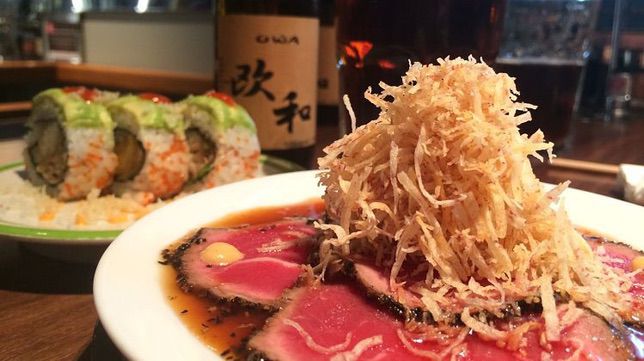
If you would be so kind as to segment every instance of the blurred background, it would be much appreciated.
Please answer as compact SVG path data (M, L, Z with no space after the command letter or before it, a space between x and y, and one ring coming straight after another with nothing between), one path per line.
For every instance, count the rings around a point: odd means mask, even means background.
M215 81L223 63L241 60L231 59L234 47L246 45L227 42L227 49L219 49L217 39L228 39L228 34L217 34L218 20L237 14L267 14L317 19L317 66L313 58L306 60L307 68L297 66L298 73L285 78L298 86L296 93L306 92L317 106L305 113L290 141L278 146L265 147L279 129L263 127L273 116L273 109L266 108L263 113L249 109L260 130L259 137L265 151L312 168L324 145L351 130L348 114L339 100L342 94L348 94L358 117L358 125L376 118L379 111L361 96L369 85L377 91L379 81L397 83L411 61L432 62L438 57L474 55L501 71L516 77L522 100L539 105L533 112L533 121L520 128L530 134L540 127L562 155L617 164L629 161L595 154L606 147L594 147L588 156L582 147L592 135L585 130L618 136L643 137L640 131L626 130L622 125L629 122L642 123L644 111L644 0L506 0L410 1L403 4L386 0L261 0L0 0L0 137L12 139L26 134L24 123L30 111L30 99L40 91L53 86L80 85L124 92L157 92L176 100L217 87L219 91L233 93L229 83ZM317 84L301 80L317 68ZM241 94L234 99L245 107L254 107ZM312 124L306 135L295 133ZM279 55L296 63L302 61ZM282 66L293 68L286 60Z
M233 95L235 101L248 108L258 127L261 144L289 126L288 139L274 149L263 146L263 150L313 169L324 147L351 129L340 95L349 94L360 124L375 119L379 111L361 98L365 90L383 80L397 85L410 60L430 63L440 56L475 54L497 69L516 77L522 99L540 106L533 114L534 122L521 126L526 133L542 128L560 156L551 163L534 162L534 171L543 182L556 183L571 180L575 188L632 201L626 194L639 194L640 203L644 203L644 170L627 174L621 164L644 165L644 0L188 0L0 0L0 164L20 161L32 97L47 88L78 85L128 93L149 92L164 94L176 101L190 94L200 94L214 88ZM95 264L81 265L49 259L22 249L16 242L4 242L0 251L0 309L6 310L0 349L12 353L5 359L51 359L112 360L121 358L98 323L91 296L91 279ZM225 14L267 17L287 16L316 21L298 35L319 38L305 62L276 52L260 60L254 48L245 54L234 49L248 44L228 42L226 50L217 52L222 39L237 33L216 34ZM235 95L235 84L220 83L222 58L243 79L244 91ZM276 46L299 39L279 37L292 31L289 25L258 39ZM246 98L252 93L281 102L256 113ZM273 86L281 75L284 89L262 88L262 82L273 77ZM293 71L295 75L273 72L274 66ZM66 307L73 319L64 316L54 307ZM55 345L35 344L33 340L56 340ZM242 55L252 56L252 63L240 62ZM304 92L312 103L303 104ZM33 318L24 323L23 314ZM273 130L258 125L266 122ZM306 134L295 134L306 127Z
M609 164L638 163L644 137L644 0L506 0L408 1L403 4L388 0L216 0L0 0L0 138L15 139L26 134L24 124L31 108L30 99L40 91L53 86L80 85L124 92L157 92L176 100L214 88L231 94L230 81L241 65L229 69L223 80L221 63L241 64L241 58L232 59L236 48L244 46L234 34L217 34L218 22L238 14L316 19L315 30L317 53L305 60L275 53L273 63L297 72L287 76L281 69L272 81L295 85L290 96L307 94L307 105L297 110L293 101L293 119L299 126L278 145L269 144L282 128L271 123L276 110L265 105L262 111L256 110L247 94L234 94L235 100L248 109L258 125L263 151L313 168L324 146L351 130L347 112L339 99L348 93L360 125L376 118L379 111L361 97L369 85L377 91L380 80L395 85L411 61L432 62L438 57L475 55L497 69L515 76L522 100L539 106L533 113L533 121L520 127L530 134L540 127L561 156ZM273 76L258 67L252 77ZM245 64L261 56L249 51ZM632 142L641 144L638 150L625 152ZM317 84L308 80L317 76ZM286 102L283 94L277 101Z
M38 60L115 66L138 69L168 71L209 79L213 77L215 62L214 48L215 6L212 0L0 0L0 60L7 61ZM622 0L621 32L617 51L612 52L611 37L616 0L603 0L600 5L589 45L588 64L584 75L579 111L583 116L593 116L605 109L607 92L612 90L607 82L611 56L615 58L614 71L621 75L617 90L625 93L623 104L618 105L626 113L640 109L644 103L644 0ZM38 76L14 78L4 70L0 82L0 102L26 101L44 86L51 85L46 77ZM320 15L323 27L333 25L333 1L320 1ZM325 62L333 64L337 62L336 54L329 54L330 47L326 45L325 56L332 60ZM333 111L321 113L320 122L336 116ZM176 95L182 95L183 90L175 90Z

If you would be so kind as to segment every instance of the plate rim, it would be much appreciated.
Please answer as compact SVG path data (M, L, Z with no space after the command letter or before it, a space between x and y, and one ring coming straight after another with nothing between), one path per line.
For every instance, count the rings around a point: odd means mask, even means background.
M127 359L137 360L146 359L144 355L139 354L136 349L132 349L125 345L133 339L127 336L118 338L116 329L124 325L117 323L112 323L106 316L113 311L110 307L117 307L124 304L122 298L109 300L108 294L103 286L105 277L109 277L111 271L118 271L121 267L112 268L116 265L110 262L113 253L123 244L141 246L141 244L128 241L128 237L133 237L148 223L153 222L155 218L171 215L174 208L179 208L199 198L206 199L216 197L218 193L224 196L236 188L251 188L258 183L273 182L283 183L280 178L288 177L316 179L317 170L302 171L280 174L246 180L217 187L190 195L151 212L143 217L117 237L110 245L104 253L96 268L94 276L93 287L94 302L100 322L113 343ZM177 324L193 347L184 348L173 351L181 353L180 359L203 360L224 360L194 336L190 330ZM160 286L163 268L158 262L162 249L166 247L186 233L178 231L181 235L171 239L164 240L162 245L158 245L152 266L154 282ZM276 205L285 205L300 201L305 201L316 197L312 191L307 193L305 197L291 202L278 201ZM219 217L213 216L206 221L189 227L183 227L189 232L208 222L213 221ZM160 357L169 360L177 359L165 354L160 354L150 358L156 360ZM161 306L167 311L171 312L170 306L161 295L162 302ZM152 341L155 346L163 345L157 341ZM173 318L176 323L181 321L177 318ZM196 354L186 355L196 350ZM222 216L230 212L226 211ZM236 211L249 208L242 208Z
M140 233L146 234L155 223L188 206L192 202L196 210L201 203L220 194L242 192L232 187L245 188L249 195L259 192L251 189L269 185L281 185L289 182L279 177L290 177L313 180L319 171L312 171L290 173L243 181L192 195L154 211L144 217L124 232L110 245L98 264L94 278L94 300L99 319L113 342L126 357L133 359L173 359L171 354L159 354L158 348L162 347L162 343L157 338L159 331L145 330L143 337L147 337L148 332L153 336L145 340L145 350L140 345L136 346L133 335L127 332L131 326L138 330L146 325L125 325L117 320L132 309L123 310L118 307L131 307L142 300L136 300L137 294L132 294L125 300L121 300L113 293L126 286L120 283L125 277L135 278L145 274L145 279L128 280L137 284L156 282L146 293L141 290L146 307L160 307L155 311L162 312L151 315L141 314L142 318L150 317L166 326L177 327L173 331L174 340L172 352L178 352L192 359L222 360L222 358L193 334L173 311L162 290L161 266L156 262L162 249L181 237L152 241L148 246L135 243L136 239L130 239ZM644 207L629 203L613 198L569 187L564 193L562 198L577 198L601 207L607 204L629 213L635 212L634 217L644 219ZM142 252L136 254L136 269L140 273L124 272L121 268L128 268L129 259L115 259L120 253L130 255L137 250ZM592 231L598 231L616 241L625 241L618 236L590 227L583 221L579 226ZM642 249L644 245L644 236L640 235L628 242L634 247ZM302 187L309 188L312 197L321 186L316 182ZM280 203L259 202L246 209L277 204L288 204L288 201ZM179 230L184 228L194 230L200 226L175 224ZM228 207L222 215L241 210ZM569 201L564 203L567 210L571 209ZM213 215L210 221L214 221L218 216ZM581 204L576 211L580 212ZM547 189L553 185L546 185Z
M46 244L75 245L83 246L88 245L107 245L127 228L106 230L84 229L66 229L42 227L23 225L4 221L0 219L0 239L4 238L16 241L33 243ZM285 159L261 153L259 160L262 166L271 166L279 170L284 173L302 171L303 167L295 163ZM24 161L15 161L1 164L0 165L0 173L24 166Z

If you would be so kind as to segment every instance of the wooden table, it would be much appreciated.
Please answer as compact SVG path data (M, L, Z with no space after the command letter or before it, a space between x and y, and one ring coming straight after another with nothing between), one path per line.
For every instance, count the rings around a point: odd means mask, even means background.
M612 122L581 120L576 121L567 139L563 149L557 152L558 157L617 165L625 163L644 165L644 114L640 114L633 118L625 121ZM585 172L573 169L563 169L535 162L534 167L535 173L543 182L558 183L571 179L571 187L619 198L622 191L616 187L615 176L610 174L601 173Z
M76 264L53 260L39 255L16 242L0 239L0 360L113 360L121 358L100 327L94 307L91 287L95 264ZM644 115L630 121L610 123L577 121L566 147L559 154L569 158L616 164L623 163L644 164ZM615 176L591 173L568 169L556 169L544 164L535 164L535 171L543 182L560 182L570 178L574 187L606 195L617 196L619 192L615 187ZM18 159L22 143L18 140L0 142L0 162ZM321 154L322 147L337 138L338 128L333 124L324 124L319 127L317 154Z

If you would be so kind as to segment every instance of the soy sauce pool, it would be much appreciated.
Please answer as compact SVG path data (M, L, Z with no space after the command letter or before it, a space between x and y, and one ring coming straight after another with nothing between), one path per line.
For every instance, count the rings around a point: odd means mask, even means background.
M165 266L162 271L162 285L166 296L171 307L187 328L215 353L225 360L234 360L243 359L245 355L244 342L248 336L263 326L270 313L266 311L220 305L210 300L182 291L176 281L176 271L170 266ZM279 221L284 218L299 216L314 218L320 217L324 210L324 203L319 199L314 199L298 204L273 207L263 207L232 214L203 226L220 228ZM175 243L171 248L182 243L183 239Z

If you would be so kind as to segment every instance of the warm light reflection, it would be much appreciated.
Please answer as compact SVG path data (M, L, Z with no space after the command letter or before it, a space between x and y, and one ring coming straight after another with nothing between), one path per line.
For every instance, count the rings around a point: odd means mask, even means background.
M372 42L364 41L350 41L348 45L345 45L345 53L349 58L353 58L356 61L355 66L356 68L360 68L364 67L364 60L367 54L372 50L373 46Z
M396 65L392 62L386 59L380 59L379 61L378 59L378 64L381 69L392 69L396 68Z

